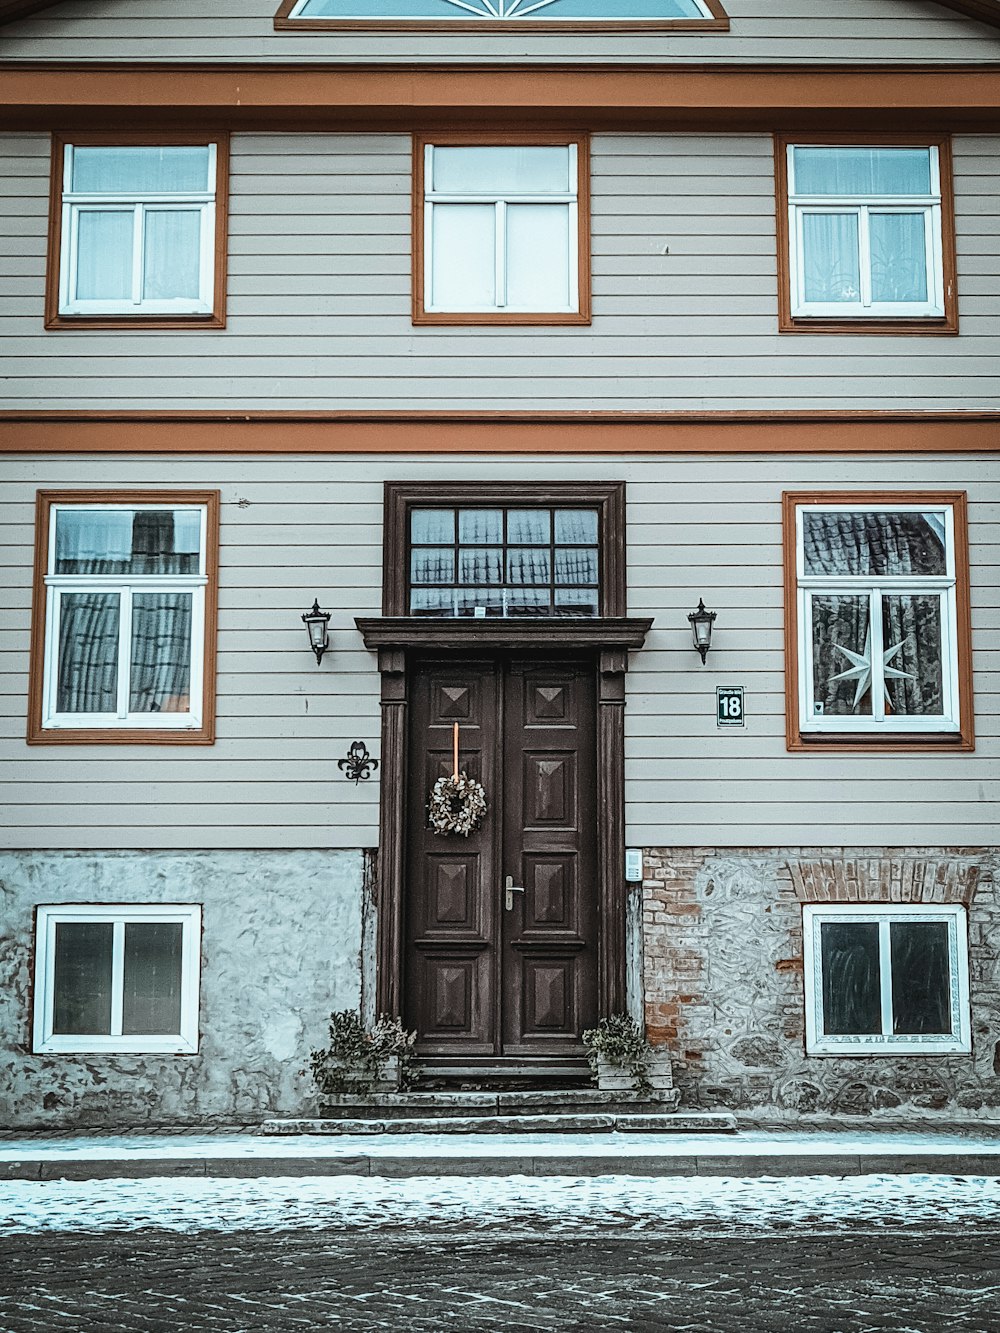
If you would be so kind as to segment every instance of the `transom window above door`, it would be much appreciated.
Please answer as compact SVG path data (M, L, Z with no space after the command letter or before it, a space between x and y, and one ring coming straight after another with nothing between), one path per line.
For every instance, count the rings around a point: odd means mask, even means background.
M469 135L414 140L414 323L509 324L584 323L589 322L589 175L586 137L512 139L505 142Z
M542 507L505 509L472 507L414 508L410 512L410 614L425 616L595 616L599 614L599 524L597 508Z
M462 482L444 483L386 483L383 615L393 617L480 619L608 618L626 616L625 541L625 488L622 482Z
M328 29L373 26L401 28L455 26L467 29L512 24L519 29L543 30L558 27L609 31L633 28L696 29L728 29L730 23L719 0L283 0L275 16L275 29Z

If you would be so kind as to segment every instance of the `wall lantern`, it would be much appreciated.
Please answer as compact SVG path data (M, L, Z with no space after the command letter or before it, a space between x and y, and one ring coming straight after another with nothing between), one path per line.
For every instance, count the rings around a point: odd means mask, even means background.
M311 610L303 614L301 618L307 629L310 645L316 656L317 663L321 662L322 656L329 646L328 623L332 614L319 609L318 599L314 599L314 603Z
M717 613L707 610L701 597L699 602L697 610L688 614L687 618L691 626L693 643L696 650L700 653L702 663L704 666L711 643L712 638L713 624L717 617Z

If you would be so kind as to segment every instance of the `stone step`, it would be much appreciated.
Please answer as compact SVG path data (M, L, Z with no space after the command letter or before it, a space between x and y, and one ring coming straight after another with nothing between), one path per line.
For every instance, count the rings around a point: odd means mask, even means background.
M274 1119L263 1122L258 1131L267 1136L318 1135L465 1134L515 1135L522 1134L594 1133L734 1133L737 1127L735 1117L728 1113L641 1112L620 1114L577 1111L558 1114L524 1115L451 1115L424 1117L310 1119Z
M626 1090L606 1091L591 1088L523 1091L414 1091L370 1094L366 1096L348 1094L321 1098L319 1102L320 1116L325 1119L422 1119L455 1116L470 1117L514 1115L582 1114L662 1114L676 1109L680 1094L674 1089L643 1094Z

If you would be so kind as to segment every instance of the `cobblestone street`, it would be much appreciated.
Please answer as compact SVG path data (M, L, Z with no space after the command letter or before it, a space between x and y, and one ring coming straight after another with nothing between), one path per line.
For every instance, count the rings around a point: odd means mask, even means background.
M240 1333L310 1329L517 1330L704 1330L713 1333L750 1333L965 1329L978 1333L1000 1328L1000 1276L994 1236L868 1234L800 1237L778 1232L763 1236L562 1238L414 1235L325 1239L315 1234L203 1233L193 1238L155 1232L128 1236L19 1237L5 1244L2 1305L4 1333L51 1333L52 1329Z
M690 1330L694 1333L934 1333L938 1330L1000 1331L1000 1258L996 1181L968 1177L882 1176L846 1181L829 1176L780 1181L528 1180L357 1180L16 1182L0 1188L0 1329L4 1333L177 1333L292 1333L297 1330L578 1330Z

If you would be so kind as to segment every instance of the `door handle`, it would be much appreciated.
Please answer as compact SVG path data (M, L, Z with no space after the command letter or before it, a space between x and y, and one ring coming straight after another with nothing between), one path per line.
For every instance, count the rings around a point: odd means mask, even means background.
M509 912L513 910L515 893L523 894L525 891L524 887L515 885L513 881L513 876L507 875L505 878L505 910Z

